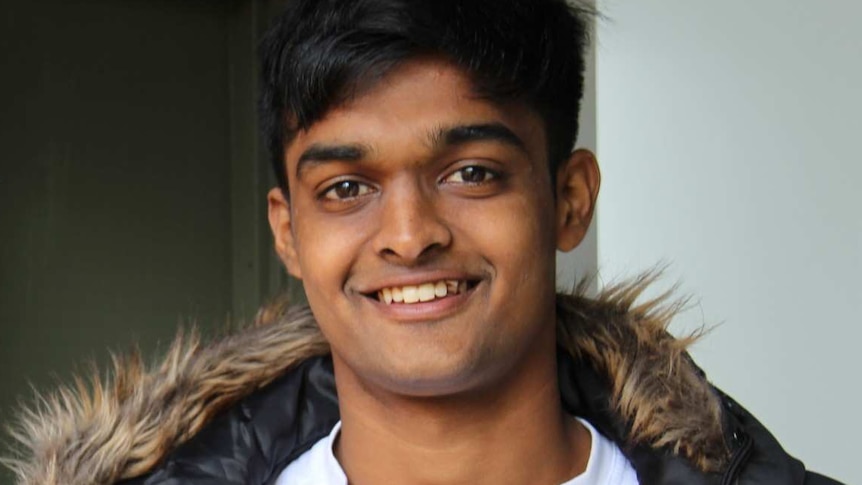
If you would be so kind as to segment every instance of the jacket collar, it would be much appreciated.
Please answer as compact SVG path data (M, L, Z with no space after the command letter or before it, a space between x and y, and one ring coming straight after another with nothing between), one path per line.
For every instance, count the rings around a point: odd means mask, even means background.
M24 453L7 462L23 484L56 484L110 483L148 473L181 444L190 440L218 415L262 389L308 359L328 353L328 346L307 307L290 308L278 303L262 310L254 325L204 346L196 333L178 336L159 367L146 371L138 355L115 360L112 376L105 384L93 376L89 392L84 381L42 399L36 409L24 412L12 434ZM634 303L656 275L646 274L630 283L611 287L595 299L584 297L582 291L557 297L558 339L564 359L578 364L562 372L561 391L570 409L596 422L599 428L636 457L638 450L661 450L676 457L692 470L711 473L724 468L731 456L725 436L721 399L684 351L695 338L674 339L666 329L679 304L667 304L667 296L643 304Z

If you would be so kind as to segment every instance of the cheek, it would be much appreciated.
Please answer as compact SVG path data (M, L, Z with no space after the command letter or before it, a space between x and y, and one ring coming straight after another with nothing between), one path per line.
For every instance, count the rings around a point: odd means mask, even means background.
M323 333L329 341L339 342L348 336L343 335L347 328L339 324L343 319L343 315L351 310L346 307L342 296L352 261L355 257L357 231L345 231L340 224L334 224L332 220L318 214L312 214L308 217L296 217L295 234L297 242L297 254L303 277L302 282L308 302Z
M301 206L296 212L294 226L298 261L302 271L306 291L311 299L314 293L331 294L341 290L357 255L363 244L362 224L348 224L331 215L316 213L310 210L304 211Z
M505 197L491 198L481 202L471 201L456 209L457 232L465 243L487 260L496 276L505 277L499 282L515 287L526 284L543 286L550 273L552 283L555 270L554 217L552 205L545 203L528 191Z

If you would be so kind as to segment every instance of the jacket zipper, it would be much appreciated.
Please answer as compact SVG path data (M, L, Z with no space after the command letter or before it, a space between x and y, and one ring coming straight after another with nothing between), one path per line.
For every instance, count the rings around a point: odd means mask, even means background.
M731 485L736 479L738 475L749 456L753 447L753 439L745 433L743 433L739 436L743 439L740 445L732 457L726 473L724 475L721 482L722 485Z

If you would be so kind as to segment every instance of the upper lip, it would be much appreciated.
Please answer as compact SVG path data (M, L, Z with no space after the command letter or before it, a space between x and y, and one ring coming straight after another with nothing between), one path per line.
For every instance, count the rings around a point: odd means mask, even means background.
M368 295L375 294L385 288L401 287L406 286L417 286L425 283L449 280L453 280L473 282L481 279L480 277L463 271L439 270L435 271L414 272L407 274L378 279L371 283L357 286L357 292Z

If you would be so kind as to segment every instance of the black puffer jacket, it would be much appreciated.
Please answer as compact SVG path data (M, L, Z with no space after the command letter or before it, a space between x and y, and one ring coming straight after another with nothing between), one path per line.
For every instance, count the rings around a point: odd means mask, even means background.
M250 396L214 421L194 438L175 451L166 462L150 475L127 481L123 485L148 485L273 484L285 466L328 433L339 418L330 358L319 357L310 359L265 389ZM822 485L838 483L806 471L802 463L787 454L764 427L729 398L723 397L726 438L733 453L725 468L715 473L704 473L694 468L688 461L669 452L644 446L626 448L625 425L614 418L607 408L608 393L599 376L588 367L576 364L569 356L561 355L561 386L566 407L572 414L587 418L598 429L621 445L635 468L641 484L683 485L720 484L795 484Z
M29 452L13 464L21 485L86 484L162 485L273 484L284 467L328 433L339 418L332 367L327 345L307 308L266 312L261 323L204 347L193 339L179 339L160 368L147 374L134 359L117 365L111 386L96 388L96 397L72 395L54 399L23 423L20 439ZM680 485L759 484L822 485L838 483L806 471L802 463L786 454L771 434L743 408L711 386L684 351L687 342L674 339L665 330L671 314L656 303L632 306L646 281L614 288L597 300L561 294L558 298L559 385L566 410L584 418L619 445L634 466L641 484ZM626 395L614 395L610 390L626 388Z

